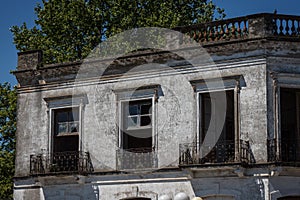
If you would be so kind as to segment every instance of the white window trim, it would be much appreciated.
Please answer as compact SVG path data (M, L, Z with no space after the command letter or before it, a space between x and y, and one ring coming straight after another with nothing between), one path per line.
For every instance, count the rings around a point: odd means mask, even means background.
M82 113L83 107L81 103L80 105L62 106L63 107L50 108L50 112L49 129L49 144L48 148L51 153L53 152L53 140L55 133L54 126L55 122L54 117L54 112L57 110L61 109L65 109L72 108L70 109L77 108L79 109L79 127L78 134L79 138L78 151L82 151L82 117Z
M196 127L197 129L195 139L197 145L197 149L200 149L200 134L201 119L200 114L201 116L200 99L200 95L206 93L217 92L224 91L233 90L234 94L234 123L235 129L234 133L235 139L235 160L237 161L239 160L240 148L240 138L241 134L240 129L240 92L241 86L245 85L242 75L236 75L234 76L226 77L225 76L223 81L229 83L229 85L224 84L222 89L220 87L219 83L217 88L207 88L202 86L206 83L213 82L217 82L222 80L221 78L202 80L196 80L190 81L194 89L196 96L196 100L197 110L196 115L197 123Z
M138 97L130 99L120 99L118 105L119 125L118 130L119 128L119 139L118 148L123 148L123 138L122 129L124 126L123 121L123 117L122 106L124 102L136 101L143 100L152 100L152 120L151 118L152 126L152 149L155 149L157 145L156 144L156 139L155 135L156 131L155 132L156 122L156 118L155 114L156 108L155 100L156 98L154 94L152 97L144 97L138 98Z
M53 153L53 138L55 133L54 130L54 111L60 109L73 108L77 107L79 110L79 129L78 134L79 138L78 151L85 151L84 147L83 146L84 143L83 138L84 140L83 133L83 113L85 105L88 104L87 97L86 95L80 95L76 96L72 96L74 97L69 96L63 97L58 97L44 98L47 104L49 116L48 119L48 144L47 148L48 156Z
M117 103L118 125L118 140L117 145L119 149L123 148L122 144L123 142L122 131L123 123L122 119L123 115L122 110L122 103L131 101L146 100L152 99L152 150L157 151L158 144L157 135L157 121L156 123L157 117L157 105L156 105L158 97L161 92L161 86L159 85L147 85L149 86L145 86L137 88L131 89L133 88L117 89L112 91L116 94L117 99ZM139 91L137 92L141 94L135 94L134 91ZM132 95L127 95L129 94L134 94Z
M273 138L269 138L270 136L268 135L269 140L270 139L275 139L276 141L276 157L279 158L281 157L281 109L280 104L281 104L280 100L281 92L281 88L300 89L300 74L290 73L283 73L272 71L270 71L270 76L272 80L273 94L273 113L274 133Z

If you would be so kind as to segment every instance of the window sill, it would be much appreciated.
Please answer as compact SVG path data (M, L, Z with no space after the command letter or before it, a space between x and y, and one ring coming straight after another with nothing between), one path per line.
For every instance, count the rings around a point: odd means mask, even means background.
M58 137L71 136L79 135L79 133L78 132L75 132L71 133L61 133L55 136Z

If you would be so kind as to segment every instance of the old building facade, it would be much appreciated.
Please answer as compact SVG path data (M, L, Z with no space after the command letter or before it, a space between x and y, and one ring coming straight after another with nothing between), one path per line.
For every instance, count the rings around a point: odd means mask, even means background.
M178 27L164 36L167 44L158 49L151 45L144 49L121 55L68 63L42 65L42 51L23 52L18 54L18 67L14 73L19 83L18 92L18 112L16 166L14 185L14 199L102 199L134 200L199 199L300 199L300 49L300 17L286 15L259 14L186 27Z

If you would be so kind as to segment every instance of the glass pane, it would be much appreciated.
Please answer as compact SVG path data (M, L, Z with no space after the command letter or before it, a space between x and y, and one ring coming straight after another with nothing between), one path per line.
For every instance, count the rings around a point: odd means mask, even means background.
M141 107L141 113L139 114L143 115L146 114L150 114L153 112L151 111L152 105L150 104L142 104Z
M62 123L58 123L57 126L57 135L60 134L69 132L68 131L68 123L66 122L60 122Z
M129 105L129 115L137 115L138 113L138 105Z
M141 122L140 126L146 126L151 125L151 116L149 115L147 116L141 116Z
M79 121L79 109L77 108L72 108L70 112L69 113L69 121Z
M70 122L69 125L70 130L68 131L71 133L79 132L79 122Z
M137 125L137 123L138 117L136 116L132 117L128 117L128 122L127 123L128 127L136 127Z
M68 120L68 112L66 111L58 111L56 114L56 118L57 122L67 122Z

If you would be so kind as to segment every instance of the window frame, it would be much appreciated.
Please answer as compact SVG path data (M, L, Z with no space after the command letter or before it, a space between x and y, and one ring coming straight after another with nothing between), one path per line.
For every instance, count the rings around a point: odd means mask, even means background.
M151 99L152 103L152 116L151 120L152 124L152 149L153 151L157 151L157 127L156 123L157 117L157 104L159 96L162 94L161 87L158 83L153 85L149 85L133 88L126 88L114 89L113 92L114 92L116 96L117 110L117 121L118 137L117 146L119 149L123 149L123 139L122 128L124 124L123 125L122 119L123 115L122 108L122 103L132 101L144 100L148 100Z
M150 148L155 149L157 145L156 144L155 130L156 124L155 119L156 121L155 113L156 107L155 103L156 99L155 95L151 97L143 97L139 98L137 97L129 99L120 99L118 103L118 112L119 120L118 118L119 124L118 130L119 134L119 139L118 148L123 149L123 130L124 124L123 117L124 115L127 117L123 112L123 105L125 102L129 104L130 101L134 101L151 100L152 106L151 112L152 110L151 117L152 115L151 122L151 127L148 126L147 128L150 128L152 129L152 147ZM140 127L142 128L130 129L133 130L141 130L146 128L147 127Z
M78 151L84 151L82 144L84 143L83 132L83 117L85 106L87 103L88 105L88 100L86 94L78 94L80 95L49 97L44 98L44 102L45 101L47 106L48 122L48 145L46 151L47 151L49 156L53 153L54 149L55 126L55 116L54 114L55 110L62 109L73 109L71 108L76 107L78 108L79 128L78 133L78 138L79 142L78 147ZM73 135L77 135L77 134L70 134L70 136ZM68 137L64 135L65 136L58 136L61 137Z
M240 134L240 93L241 87L246 86L245 81L242 75L235 75L226 77L219 78L215 78L195 80L189 81L193 87L196 101L196 105L197 111L195 112L197 121L196 126L196 133L195 137L196 141L197 149L200 149L201 137L200 128L201 130L201 117L202 113L200 103L200 95L205 93L220 92L229 90L233 90L234 102L233 101L234 111L234 132L235 154L235 161L239 161L240 157L240 151L241 147L240 140L241 135ZM207 85L208 84L213 88L208 88Z
M50 108L50 121L49 125L50 129L49 146L49 153L54 153L54 137L66 137L71 136L78 135L79 145L78 143L78 148L77 152L82 151L82 130L81 132L82 126L82 106L80 105L72 105L68 106L64 106L60 107ZM65 134L56 136L55 123L55 112L56 110L65 109L72 109L74 108L78 108L79 116L79 129L77 133L75 134Z
M152 116L153 114L152 109L153 101L151 101L151 113L146 114L142 114L141 111L141 106L143 105L147 105L146 103L142 104L144 103L134 104L138 106L137 111L137 113L132 115L130 113L130 102L134 102L151 100L150 98L148 99L130 100L128 104L128 107L129 113L122 113L126 116L122 116L127 119L127 123L126 130L138 130L152 128ZM150 123L151 124L142 126L141 118L143 117L147 117L147 116L151 118ZM130 126L129 127L128 122L132 117L136 117L137 119L137 125L135 126ZM124 101L123 102L124 104ZM123 127L124 129L124 126Z
M199 144L201 142L201 138L203 134L202 127L202 117L203 113L201 103L202 98L201 95L205 94L209 94L210 97L210 93L219 92L225 92L226 94L226 91L232 91L234 96L236 95L235 92L234 88L229 88L221 90L219 89L207 91L204 91L196 92L197 98L197 138L196 138ZM238 102L235 102L235 98L233 103L234 105L234 110L236 106L235 104ZM234 119L235 117L235 110L234 112ZM235 121L234 124L236 127ZM236 138L236 135L235 136Z
M276 151L277 157L280 161L288 163L289 162L299 162L299 160L289 161L285 159L289 158L283 156L287 156L283 154L284 138L287 136L283 134L282 121L282 103L281 101L283 90L291 90L294 94L295 92L295 104L296 112L295 110L296 120L295 118L296 126L296 130L295 134L297 138L293 138L296 140L296 144L297 146L295 148L299 149L300 147L299 141L300 137L300 120L299 122L300 116L300 85L294 86L296 85L280 84L278 86L277 96L278 95L276 98L277 103L275 103L278 108L277 109L276 118L278 118L274 120L278 120L278 124L274 126L278 126L278 133L274 135L277 136L276 147ZM288 139L287 142L291 142L291 139Z
M72 107L68 107L58 108L52 109L54 119L53 120L53 124L54 122L53 128L54 136L59 137L69 136L74 135L79 135L80 125L80 115L79 110L80 110L79 106L70 106ZM62 111L63 111L66 110L68 116L68 120L64 122L58 122L56 118L57 112ZM60 123L64 123L68 125L67 126L68 132L61 133L56 129L59 127L57 127ZM73 109L77 109L78 115L78 120L74 121L76 120L70 121L69 118L69 114L73 113ZM69 131L71 122L72 123L78 123L78 131L75 132Z
M271 82L269 86L272 87L272 92L271 96L273 103L273 130L274 134L272 135L268 135L268 140L275 140L275 144L274 146L275 150L275 154L273 155L275 160L272 161L281 161L282 159L282 146L281 142L282 140L281 113L281 89L283 88L300 90L300 74L292 73L284 73L273 71L269 71L269 75ZM299 125L300 127L300 123L299 121Z

